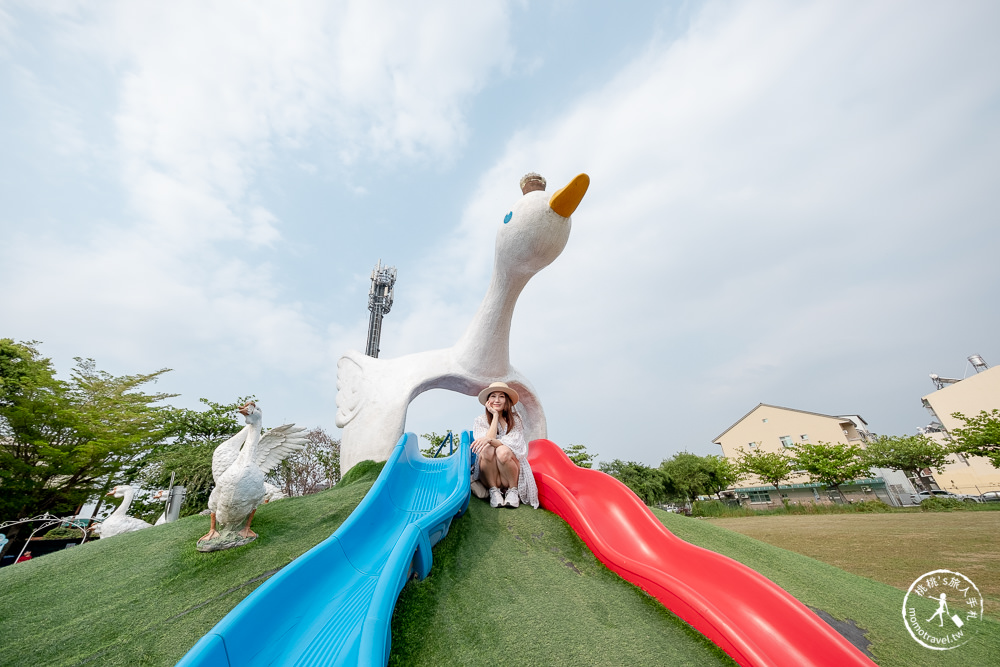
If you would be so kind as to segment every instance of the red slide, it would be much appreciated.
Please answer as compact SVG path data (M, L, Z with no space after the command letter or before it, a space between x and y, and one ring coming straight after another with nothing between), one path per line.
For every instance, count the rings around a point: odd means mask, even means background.
M539 489L541 506L564 518L604 565L659 600L662 604L729 654L736 662L745 667L784 666L821 666L838 667L875 665L866 656L799 601L761 574L727 557L687 543L669 532L629 488L605 473L575 466L558 446L546 439L530 442L529 461Z

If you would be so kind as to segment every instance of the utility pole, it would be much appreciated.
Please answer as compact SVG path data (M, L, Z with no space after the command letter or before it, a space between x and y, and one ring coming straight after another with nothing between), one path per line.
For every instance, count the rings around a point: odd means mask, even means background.
M385 314L389 312L393 302L394 286L397 275L396 267L383 267L380 259L371 274L371 287L369 295L368 307L370 311L370 317L367 342L366 355L376 358L378 357L382 320Z

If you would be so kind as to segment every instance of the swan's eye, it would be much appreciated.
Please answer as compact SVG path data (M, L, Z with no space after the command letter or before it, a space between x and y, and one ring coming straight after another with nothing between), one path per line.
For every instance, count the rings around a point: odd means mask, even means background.
M512 218L512 211L507 213L505 217L503 222L505 224L509 223Z

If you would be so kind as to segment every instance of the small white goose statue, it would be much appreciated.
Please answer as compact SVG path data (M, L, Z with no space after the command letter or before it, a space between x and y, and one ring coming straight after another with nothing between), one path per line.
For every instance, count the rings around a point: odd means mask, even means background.
M588 189L590 178L581 173L550 197L544 192L545 180L537 174L525 175L521 184L523 195L505 217L497 232L493 274L482 304L463 335L452 348L417 353L393 359L372 358L357 351L348 351L338 360L336 425L344 429L341 444L341 467L345 472L362 460L385 461L403 432L408 405L418 395L432 388L442 388L473 396L492 382L502 380L514 388L521 398L519 413L524 422L526 439L546 437L546 423L541 404L527 379L509 364L509 338L512 315L518 296L531 277L557 258L568 241L572 215Z
M213 551L245 545L258 536L250 528L256 509L266 498L265 475L285 458L305 445L304 429L288 424L271 429L262 437L262 412L252 400L238 410L245 416L247 426L240 433L220 445L213 456L213 475L216 484L210 496L211 523L210 532L198 540L198 551Z
M151 524L135 517L128 516L127 514L134 496L134 489L128 485L117 485L106 495L124 499L117 509L95 529L103 540L119 534L136 531L151 527Z

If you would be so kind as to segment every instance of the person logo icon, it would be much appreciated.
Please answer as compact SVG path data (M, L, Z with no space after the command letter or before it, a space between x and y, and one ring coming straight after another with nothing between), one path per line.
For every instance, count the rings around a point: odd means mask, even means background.
M936 570L923 575L913 582L904 598L902 613L905 625L912 638L923 646L933 650L950 650L968 642L980 630L983 607L982 597L974 583L960 573L947 570Z

